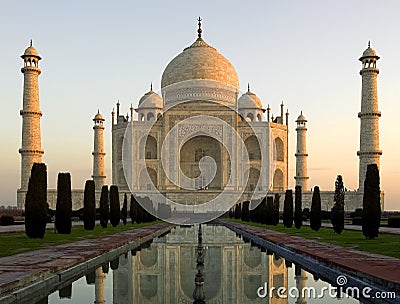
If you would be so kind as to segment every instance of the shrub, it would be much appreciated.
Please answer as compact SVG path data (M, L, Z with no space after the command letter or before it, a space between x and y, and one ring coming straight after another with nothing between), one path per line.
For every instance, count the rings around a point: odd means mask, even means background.
M95 184L93 180L88 180L85 182L84 197L84 218L83 216L84 224L84 229L87 230L93 230L95 227L96 210L95 205Z
M119 224L121 215L120 212L120 206L118 188L116 185L112 185L111 187L110 185L110 223L111 223L113 227L115 227Z
M138 213L137 206L137 202L134 196L132 195L131 194L130 205L130 210L129 212L132 224L137 220L137 211Z
M58 233L63 234L70 234L72 225L71 221L72 211L72 205L71 182L71 177L69 173L58 173L57 192L57 198L56 211L55 226Z
M126 225L127 221L127 195L125 192L124 197L123 206L121 212L121 219L124 225Z
M388 220L388 227L396 228L400 228L400 216L395 216L397 217L389 217Z
M241 204L239 203L240 204L236 204L235 209L235 219L241 219Z
M280 200L280 196L277 192L274 197L273 206L273 225L278 225L279 221L279 214Z
M321 202L320 191L318 186L315 186L314 189L312 199L312 203L310 217L310 226L312 230L317 231L321 228Z
M363 206L362 223L362 228L364 236L368 239L373 239L378 237L379 231L381 213L380 198L380 181L379 172L378 168L376 164L369 164L367 168L366 176L364 184Z
M293 197L292 190L288 189L285 193L284 203L283 220L284 227L291 228L293 224Z
M31 175L29 179L28 188L25 200L25 229L26 235L30 238L43 238L47 222L47 174L46 165L43 163L34 163L31 170Z
M242 207L241 217L242 221L248 221L246 222L250 221L250 212L249 208L250 202L248 201L244 201Z
M106 228L108 223L109 217L109 206L108 191L108 187L107 185L103 185L102 187L100 199L100 225L104 228Z
M352 225L362 225L362 217L354 217L352 220Z
M310 209L308 208L304 208L302 212L303 216L303 219L308 220L310 217Z
M296 229L300 229L302 226L303 217L302 210L302 190L301 186L296 186L295 189L295 208L294 221Z
M331 221L333 228L334 232L340 235L344 228L344 202L345 194L342 176L338 174L335 184L334 205L332 209L331 216Z
M255 215L258 223L265 224L267 223L267 214L268 210L267 205L267 197L264 197L259 204L256 209Z
M0 226L5 226L14 225L14 217L10 215L1 215L0 218Z
M266 207L266 211L262 213L263 215L264 220L264 224L269 225L273 225L274 223L274 211L273 198L272 196L268 196L267 198Z

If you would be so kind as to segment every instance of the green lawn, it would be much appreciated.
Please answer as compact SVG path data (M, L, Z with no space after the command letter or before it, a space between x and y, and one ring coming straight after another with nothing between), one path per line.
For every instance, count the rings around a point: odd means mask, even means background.
M296 236L333 244L345 247L350 247L357 250L380 254L397 258L400 258L400 235L380 234L378 238L371 240L366 240L361 231L344 230L340 235L335 234L331 228L321 228L318 232L311 230L309 226L304 226L297 230L294 226L291 228L286 228L281 224L274 226L266 226L266 225L248 222L243 222L239 220L231 219L227 220L240 223L260 227Z
M116 227L113 227L109 224L107 228L102 228L98 223L93 231L84 230L83 226L78 226L72 227L72 231L70 235L62 234L57 234L52 230L47 230L43 239L31 239L26 236L25 233L20 233L0 234L0 257L8 256L23 252L47 248L56 245L74 242L85 239L96 238L101 236L114 234L120 232L142 227L155 224L159 222L144 223L142 224L132 224L128 222L126 226L121 223Z

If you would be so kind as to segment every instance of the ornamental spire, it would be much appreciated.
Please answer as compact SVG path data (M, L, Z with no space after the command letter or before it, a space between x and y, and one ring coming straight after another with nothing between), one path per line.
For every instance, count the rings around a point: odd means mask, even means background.
M198 38L201 39L202 31L201 26L201 22L202 20L200 16L199 17L197 21L198 21L198 28L197 33L198 31Z
M368 42L368 48L370 48L370 39Z
M32 39L30 39L30 45L32 48Z
M250 94L250 83L248 81L248 91Z

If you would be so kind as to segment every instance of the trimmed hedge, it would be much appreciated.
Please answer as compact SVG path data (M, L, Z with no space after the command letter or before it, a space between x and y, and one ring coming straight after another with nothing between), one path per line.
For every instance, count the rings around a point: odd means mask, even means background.
M400 216L395 216L397 217L392 217L388 218L388 227L396 228L400 228Z
M0 226L5 226L14 225L14 217L10 215L1 215L0 218Z
M111 187L110 185L110 222L114 228L115 227L120 223L121 214L120 213L120 206L118 188L116 185L112 185Z
M47 222L47 210L48 206L47 201L47 171L45 163L34 163L31 170L31 174L28 185L28 189L25 200L25 231L26 235L30 238L44 238L45 230Z
M71 218L72 214L72 203L71 182L71 178L70 173L58 173L57 192L57 198L56 211L55 226L58 233L63 234L70 234L72 226Z
M88 180L85 182L84 197L84 229L87 230L94 230L95 226L96 211L95 204L95 184L93 180Z

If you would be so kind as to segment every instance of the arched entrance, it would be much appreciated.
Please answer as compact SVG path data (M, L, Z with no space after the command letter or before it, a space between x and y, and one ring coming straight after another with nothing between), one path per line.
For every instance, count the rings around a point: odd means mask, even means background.
M202 189L206 187L209 189L221 189L222 185L221 158L221 144L216 139L206 136L197 136L184 143L180 151L180 167L183 173L189 178L195 179L195 188ZM217 168L214 178L209 185L205 185L200 176L201 172L200 173L199 162L204 156L208 156L214 159Z

